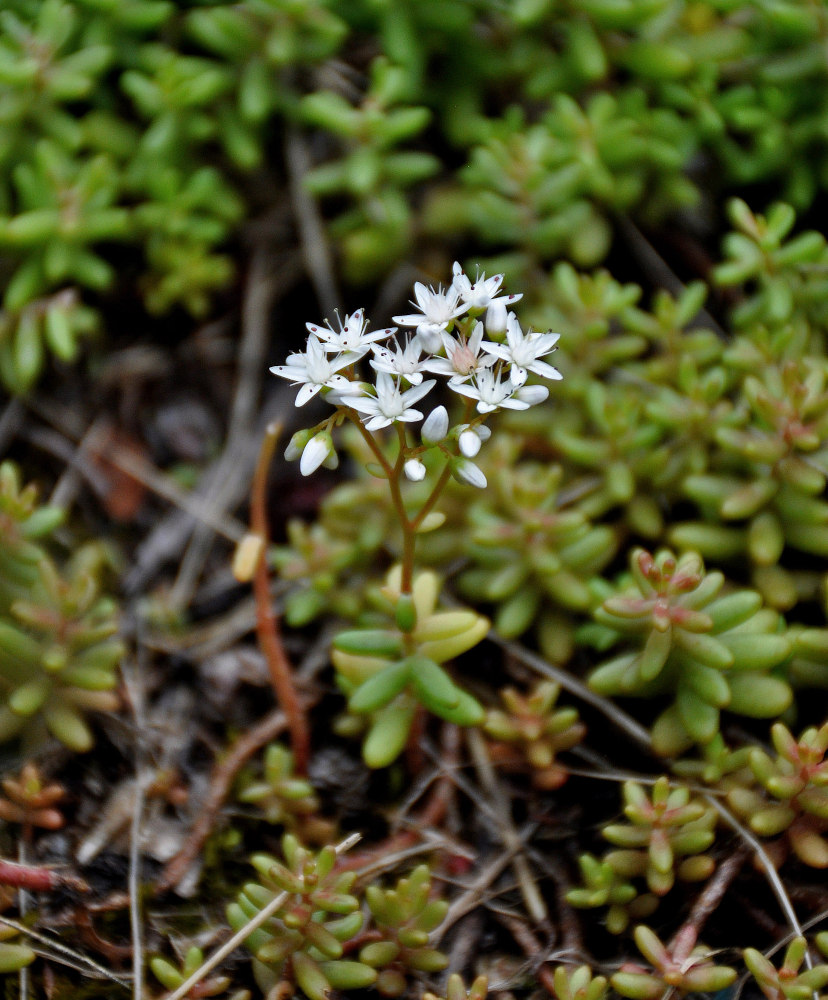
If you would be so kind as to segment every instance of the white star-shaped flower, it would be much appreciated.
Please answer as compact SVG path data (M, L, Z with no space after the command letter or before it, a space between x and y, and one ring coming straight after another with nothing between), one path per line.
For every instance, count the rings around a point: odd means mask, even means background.
M559 338L559 334L549 332L545 333L533 332L524 333L514 313L509 313L506 328L506 345L485 341L482 345L487 352L511 364L510 379L514 386L523 386L530 372L547 379L558 380L562 378L560 372L552 366L538 359L552 352Z
M368 362L376 371L398 376L402 376L412 385L419 385L423 379L420 357L422 350L422 343L415 337L407 340L402 349L395 338L395 350L391 350L390 347L371 345L371 349L374 354L374 358Z
M403 392L400 391L399 382L394 380L388 373L378 372L374 396L350 397L347 401L348 405L365 415L370 419L363 418L366 428L371 431L383 428L395 422L409 422L422 419L423 415L419 410L413 409L413 405L426 395L435 384L437 380L428 380Z
M308 339L306 352L289 354L286 364L271 367L269 371L278 376L290 380L293 385L301 385L296 400L296 407L302 406L324 387L328 387L341 390L349 384L347 378L337 374L341 369L355 363L360 357L359 353L348 352L329 359L325 347L317 337L313 335Z
M467 311L467 305L459 303L459 293L451 285L445 292L440 285L437 290L418 281L413 287L417 302L412 302L421 312L393 317L395 323L405 326L414 326L424 349L432 354L440 348L440 333L448 329L453 320Z
M456 392L478 401L476 409L481 413L492 412L500 408L523 410L546 399L548 395L548 389L544 386L517 387L509 379L501 380L500 374L490 369L482 369L476 375L473 383L459 383L451 386Z
M325 350L329 352L352 352L361 357L367 353L372 344L389 336L395 332L396 328L388 328L371 332L367 331L368 321L364 318L364 309L360 309L351 314L345 316L344 320L337 315L339 330L334 330L328 320L324 328L312 323L306 323L307 330L325 344Z
M477 372L494 364L496 360L495 356L480 352L484 330L483 324L478 322L467 341L462 335L456 338L446 333L441 333L441 339L446 354L445 358L431 358L422 363L422 368L427 371L449 377L449 383L453 386L470 378Z
M490 307L493 302L511 304L521 299L523 294L497 295L503 280L503 275L496 275L486 279L485 274L479 275L477 280L473 284L468 276L464 273L460 264L456 261L453 266L453 279L452 286L468 309L479 312Z

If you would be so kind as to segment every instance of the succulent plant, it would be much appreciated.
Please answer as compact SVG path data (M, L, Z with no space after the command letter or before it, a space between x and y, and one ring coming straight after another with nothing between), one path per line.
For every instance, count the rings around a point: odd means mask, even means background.
M431 992L423 992L421 1000L485 1000L488 994L488 979L485 975L477 976L467 990L461 975L453 973L447 978L444 995L438 995Z
M18 935L18 931L12 927L0 924L0 974L7 974L14 973L30 965L36 959L36 954L29 946L17 943L12 940Z
M457 577L457 586L465 596L497 605L494 621L495 629L507 639L521 635L537 622L540 644L554 660L565 659L571 650L571 627L567 627L565 611L586 612L595 604L588 582L610 561L618 548L616 535L608 524L593 524L579 503L561 502L558 496L565 472L559 465L518 460L519 440L502 436L493 444L485 470L492 487L467 509L468 538L463 551L472 564Z
M603 1000L609 989L608 979L601 975L595 976L592 969L587 965L572 967L561 965L555 969L553 977L554 993L558 1000Z
M763 750L755 747L750 754L750 766L763 791L738 787L731 790L728 797L734 808L745 817L753 830L765 837L784 835L785 842L802 862L816 868L828 868L828 760L824 757L828 746L828 722L818 728L806 728L797 741L782 723L775 724L770 731L777 756L774 760Z
M363 628L342 632L335 638L332 660L337 672L338 682L347 695L349 712L370 717L370 723L363 747L363 757L371 767L384 767L395 759L405 746L418 705L451 722L462 725L475 725L483 721L484 711L475 699L456 684L441 665L476 645L486 634L490 625L485 618L469 610L437 610L440 583L435 573L423 572L415 577L411 595L401 595L401 569L397 566L389 574L381 595L385 612L391 621L386 628Z
M279 743L271 743L265 750L262 776L260 780L250 780L243 786L238 794L239 801L256 805L268 823L283 825L291 830L305 818L317 812L320 806L313 787L307 780L294 775L293 754Z
M342 157L313 168L306 177L306 187L317 197L344 196L354 204L332 222L332 231L341 242L346 273L355 281L365 281L386 267L389 260L398 258L407 246L411 232L411 212L404 190L439 171L439 161L432 154L418 150L397 150L396 146L417 136L428 123L432 115L427 107L407 105L408 77L403 67L392 65L387 57L377 57L370 66L368 87L359 106L354 106L340 93L320 89L302 99L297 110L304 123L320 127L338 137L344 147Z
M22 734L28 742L41 740L47 731L74 750L82 752L93 746L93 734L84 717L89 710L112 711L120 704L114 689L117 684L117 668L125 649L118 636L117 605L100 590L98 558L93 546L78 549L63 575L46 555L37 564L38 577L25 598L14 599L5 615L0 615L0 683L4 695L0 711L0 739L7 740Z
M52 532L63 520L65 515L63 509L38 504L38 490L33 483L23 487L19 469L12 463L7 461L0 464L0 613L5 614L12 600L25 595L38 578L38 564L46 552L39 542L48 538Z
M606 860L599 859L590 854L581 854L578 860L584 886L568 890L566 898L576 908L587 908L608 907L606 918L606 929L613 934L621 934L633 919L641 919L650 915L658 907L658 898L651 893L639 895L638 890L628 878L620 873Z
M64 817L57 806L66 795L65 789L58 783L45 784L35 763L27 762L22 768L18 777L6 777L1 781L5 797L0 797L0 818L6 822L20 824L27 828L37 827L53 830L61 828L64 823Z
M631 920L648 916L656 909L659 899L671 890L677 877L684 881L706 880L716 866L712 858L703 853L715 840L716 811L692 796L685 785L671 786L667 777L662 776L655 783L650 794L638 783L629 781L624 784L624 810L629 822L608 824L602 828L602 836L619 849L607 852L600 860L589 854L580 855L579 862L584 886L568 891L567 900L578 908L608 907L606 921L608 930L615 934L623 932ZM648 892L639 895L633 879L645 879Z
M668 778L661 776L653 786L650 796L641 785L631 781L624 784L625 814L630 822L607 825L602 831L604 838L623 850L609 852L603 859L623 877L644 876L650 892L662 897L672 888L676 875L686 880L706 879L715 867L713 859L703 853L714 842L715 811L697 799L692 799L689 790L681 785L671 788Z
M782 964L778 969L759 951L750 947L743 951L744 961L760 989L768 1000L806 1000L828 984L828 964L819 964L800 971L804 959L808 949L808 943L804 937L796 936L786 948Z
M719 570L705 573L700 556L690 552L678 558L665 549L653 556L641 548L630 554L631 578L607 597L593 615L606 632L601 640L609 645L626 636L639 648L624 652L598 667L589 677L590 686L604 695L649 696L669 692L675 700L658 718L653 727L654 744L659 753L673 755L695 742L703 745L713 740L719 729L719 713L723 709L752 717L775 717L785 710L793 697L788 682L769 671L789 657L791 644L781 631L782 621L775 612L763 608L760 594L745 589L720 596L726 578Z
M310 1000L325 1000L331 989L361 989L376 982L376 971L364 963L343 958L343 944L356 936L362 928L363 919L358 898L351 893L357 873L335 871L336 853L333 847L325 847L317 855L304 848L292 834L285 834L282 840L284 861L260 853L251 859L262 881L247 884L227 910L229 924L238 932L280 893L288 894L284 904L246 939L246 945L254 954L256 975L263 989L267 990L280 982L298 986Z
M540 788L551 790L559 787L567 780L567 768L555 759L560 751L569 749L581 742L587 729L579 720L577 710L573 708L556 708L560 687L553 682L544 681L537 684L525 695L510 687L501 689L500 694L504 709L490 709L485 716L484 731L501 744L515 745L530 766L532 783Z
M634 933L636 944L642 954L653 965L653 972L648 971L634 963L626 963L610 978L611 985L618 993L633 1000L655 1000L660 997L700 992L717 992L732 984L739 974L732 967L714 965L711 951L702 945L695 947L690 955L677 960L650 928L639 924Z
M365 892L373 923L381 935L380 939L365 945L360 952L360 961L378 970L375 987L383 996L399 997L407 990L409 974L419 972L437 972L446 968L449 960L443 953L429 946L429 933L439 926L447 915L448 903L443 900L431 898L431 875L427 865L419 865L408 877L400 878L393 888L382 889L375 885L367 886Z
M788 239L796 220L795 210L790 204L776 203L763 215L753 213L744 201L735 198L728 204L728 213L736 230L724 240L725 260L714 271L714 280L723 287L742 286L750 289L733 310L732 321L737 328L744 329L758 323L780 326L792 322L797 326L810 322L818 324L825 319L824 295L828 285L824 268L828 260L828 246L823 235L810 229Z
M149 963L154 976L166 989L173 991L179 988L204 962L204 953L198 946L192 946L186 951L180 968L161 956L154 956ZM223 975L209 976L191 988L185 995L193 1000L224 995L232 986L231 978ZM226 1000L250 1000L251 994L249 990L234 990Z

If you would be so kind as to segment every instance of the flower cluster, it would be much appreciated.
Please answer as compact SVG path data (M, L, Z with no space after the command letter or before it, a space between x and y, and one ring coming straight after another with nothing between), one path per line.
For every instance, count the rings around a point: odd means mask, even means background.
M428 287L418 281L414 286L416 312L395 316L393 321L408 330L400 337L396 326L372 332L362 309L324 326L307 323L309 335L305 351L291 354L285 363L269 370L300 387L295 404L300 407L319 393L337 408L336 413L313 428L298 432L292 439L285 457L300 460L300 472L308 476L322 465L337 465L331 430L347 417L372 433L387 427L422 420L422 447L407 449L402 469L407 478L417 482L426 476L426 468L419 456L430 447L456 442L450 473L458 480L480 487L487 485L484 475L471 460L490 433L483 423L488 415L500 409L525 410L548 397L547 386L526 384L530 373L546 379L561 379L559 371L541 359L555 350L558 334L524 331L510 306L523 296L501 293L502 275L472 281L455 262L450 286ZM467 420L450 430L446 408L438 405L425 417L418 405L439 381L424 374L442 376L450 390L465 398ZM358 363L367 358L372 380L363 380L358 373Z

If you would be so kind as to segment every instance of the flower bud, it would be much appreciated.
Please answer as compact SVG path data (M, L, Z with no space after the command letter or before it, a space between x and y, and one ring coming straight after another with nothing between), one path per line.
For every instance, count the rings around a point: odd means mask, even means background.
M404 473L407 479L414 482L422 481L425 477L427 471L425 466L419 459L411 459L404 463Z
M462 458L452 462L451 472L454 478L460 482L482 489L487 486L487 480L484 474L480 468L468 459Z
M488 336L497 339L502 338L506 331L507 327L507 311L504 299L495 299L487 308L485 319L485 329Z
M293 434L285 451L284 456L287 461L294 461L300 457L308 443L314 435L314 430L312 428L300 430Z
M445 407L441 405L432 410L424 422L421 429L421 435L423 442L430 445L438 443L444 439L448 431L449 423L449 419L447 411Z
M534 385L529 386L524 386L518 389L515 393L515 398L531 406L544 402L549 397L549 391L546 386Z
M476 456L480 449L481 445L481 440L474 429L468 428L460 433L458 440L459 448L461 453L468 458L472 458Z
M311 438L304 448L300 462L300 471L303 476L309 476L319 468L328 458L333 451L333 443L330 431L326 429L321 431Z

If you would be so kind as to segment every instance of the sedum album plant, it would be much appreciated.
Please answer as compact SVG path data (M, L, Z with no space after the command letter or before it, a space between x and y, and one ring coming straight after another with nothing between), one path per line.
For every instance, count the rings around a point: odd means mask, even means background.
M482 723L484 710L450 675L443 665L475 646L488 631L488 621L470 610L437 611L441 586L435 574L414 567L418 534L438 528L445 518L436 508L450 479L485 490L488 480L475 460L491 434L487 419L500 410L524 411L548 398L549 388L529 381L529 375L556 381L561 374L543 359L555 350L558 334L524 331L510 306L522 296L501 292L503 276L470 278L455 262L451 284L434 288L418 282L414 285L415 312L394 317L404 334L395 327L371 331L362 309L323 327L309 322L306 351L293 354L270 371L298 386L297 407L318 395L334 407L333 413L293 436L285 457L299 460L301 474L310 475L323 464L335 467L338 461L333 435L347 422L360 434L369 455L368 473L384 481L400 535L399 564L391 570L382 589L379 610L387 616L382 628L364 627L342 633L334 640L334 663L351 712L367 717L364 759L373 767L388 765L402 750L421 707L460 726ZM445 405L417 408L435 390L439 381L445 391L461 398L462 416L453 424ZM425 492L407 491L408 484L426 484Z
M673 701L653 724L654 749L667 756L676 755L695 743L707 744L718 734L721 709L755 718L775 718L791 704L792 691L786 680L771 671L788 657L792 647L782 631L783 623L778 613L762 607L762 596L748 589L722 594L725 577L720 571L706 572L699 557L692 552L678 558L666 549L653 556L641 548L630 555L631 577L606 598L593 614L599 628L587 631L599 648L608 648L623 640L634 647L601 664L590 676L590 685L601 694L634 696L673 695Z
M58 566L49 549L50 535L63 518L61 509L38 504L35 486L22 486L18 469L8 461L0 465L0 690L0 742L21 736L26 746L35 746L51 734L77 753L89 750L95 741L86 715L91 711L113 711L118 707L117 670L125 649L118 635L117 603L102 590L103 558L95 544L79 546L64 566Z

